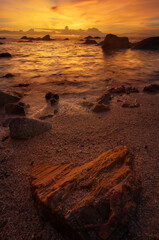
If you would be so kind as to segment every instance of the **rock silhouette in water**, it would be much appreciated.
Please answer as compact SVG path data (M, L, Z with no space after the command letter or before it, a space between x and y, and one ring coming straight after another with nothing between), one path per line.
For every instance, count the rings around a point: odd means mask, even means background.
M128 224L135 211L140 191L140 183L131 168L132 157L126 146L119 146L104 153L94 160L85 164L85 165L75 167L73 164L64 164L52 166L46 163L35 167L33 169L31 177L31 188L35 203L39 211L44 216L50 219L55 228L63 234L67 239L76 240L120 240L127 229Z
M11 58L13 56L9 53L1 53L0 56L0 58Z
M135 46L131 47L134 49L145 50L159 50L159 37L151 37L146 39L145 39L133 45Z
M42 121L34 120L36 119L22 118L14 118L16 119L12 119L9 126L10 130L10 135L12 138L23 139L28 139L41 134L51 129L52 127L52 125L50 123Z
M106 36L103 43L102 47L104 51L114 50L123 49L128 49L130 46L129 39L126 37L119 37L115 35L111 34L110 34L106 35Z
M97 44L97 42L95 40L91 39L86 39L86 41L82 44Z

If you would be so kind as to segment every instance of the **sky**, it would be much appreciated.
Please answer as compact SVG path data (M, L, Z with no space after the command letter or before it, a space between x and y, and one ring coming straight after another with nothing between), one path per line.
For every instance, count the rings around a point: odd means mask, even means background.
M86 29L95 27L106 33L135 33L139 32L143 33L149 32L154 33L159 35L159 0L0 0L0 30L4 29L9 30L27 30L31 28L38 29L42 28L53 29L60 29L65 28L66 24L71 29Z

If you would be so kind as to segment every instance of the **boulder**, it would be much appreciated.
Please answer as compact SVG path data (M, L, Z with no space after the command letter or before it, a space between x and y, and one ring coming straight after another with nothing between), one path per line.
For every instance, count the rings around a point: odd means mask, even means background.
M98 43L94 40L90 39L86 39L86 41L82 44L96 44Z
M1 45L5 43L0 42L0 46Z
M129 39L126 37L119 37L115 35L109 34L107 35L106 36L104 42L102 46L103 50L106 51L113 50L124 49L128 49L130 46Z
M15 76L13 74L9 73L5 75L4 74L3 78L13 78Z
M46 41L50 41L51 40L50 35L47 35L43 37L42 40Z
M72 163L64 164L52 166L46 163L37 166L33 168L31 176L31 189L35 201L35 205L41 214L45 217L50 220L54 227L63 234L66 239L77 240L117 240L122 239L123 234L127 231L129 223L135 212L140 191L140 183L138 179L131 168L132 157L126 146L118 146L104 153L94 160L83 165L74 167L76 166Z
M19 101L21 97L17 95L11 93L7 93L0 91L0 107L1 107L6 104L8 103L12 103L17 102Z
M64 40L69 40L69 38L65 38Z
M96 113L105 112L109 111L110 109L108 105L102 104L97 103L96 105L95 103L91 110Z
M143 91L149 93L155 93L159 92L159 85L157 84L150 84L152 85L146 86L144 87Z
M34 120L36 119L22 118L15 118L13 119L12 119L9 125L10 133L11 138L22 139L28 139L34 137L43 133L51 129L52 127L52 125L50 123L42 121Z
M21 102L17 103L11 103L5 104L5 110L6 114L11 115L23 115L24 117L25 113L25 104Z
M159 37L151 37L146 39L145 39L133 45L135 46L131 47L134 49L145 50L159 50Z
M12 57L10 53L1 53L0 56L0 58L11 58Z

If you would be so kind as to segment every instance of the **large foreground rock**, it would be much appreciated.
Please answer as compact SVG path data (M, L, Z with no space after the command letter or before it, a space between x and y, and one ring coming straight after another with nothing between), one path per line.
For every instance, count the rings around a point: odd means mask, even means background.
M49 218L55 228L63 234L67 239L76 240L116 240L121 239L127 228L129 222L135 211L140 189L140 184L134 173L131 169L131 162L132 158L128 150L125 146L119 146L104 153L94 160L81 166L74 167L74 164L66 164L54 166L47 164L39 165L33 168L31 179L31 185L32 193L34 197L36 205L40 213Z
M14 118L10 123L9 127L10 129L10 135L12 138L23 139L28 139L41 134L51 129L52 127L52 125L50 123L36 120L35 119L23 118Z
M103 43L102 47L104 51L114 50L123 49L128 49L130 46L129 39L126 37L119 37L115 35L111 34L108 34L108 36L107 34Z
M146 50L159 50L159 37L152 37L145 39L139 42L134 45L133 49Z
M20 97L13 95L15 94L9 93L8 93L0 91L0 107L8 103L14 103L19 101L20 99Z

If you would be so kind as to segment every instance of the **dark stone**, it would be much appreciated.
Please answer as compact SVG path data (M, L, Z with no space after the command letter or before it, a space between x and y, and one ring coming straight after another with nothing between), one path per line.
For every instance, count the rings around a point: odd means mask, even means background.
M128 94L133 93L138 93L139 91L137 88L133 87L125 87L123 84L122 86L114 88L109 89L108 92L112 94L114 93L117 94L123 94L124 93Z
M20 115L25 116L25 104L21 102L17 103L11 103L5 104L5 110L6 114L11 115Z
M59 95L57 94L53 94L52 92L48 92L45 96L46 99L49 100L50 100L51 104L55 104L59 99Z
M31 84L17 84L19 85L15 85L14 87L27 87Z
M3 78L13 78L15 76L13 74L9 73L5 75L4 74Z
M65 38L64 40L69 40L69 38Z
M136 108L140 107L140 104L138 103L128 103L126 102L122 104L122 107L125 108Z
M9 53L1 53L0 56L0 58L11 58L13 56Z
M97 104L99 103L93 105L95 106L92 107L92 111L96 113L105 112L109 111L110 110L109 106L101 103L102 104Z
M23 36L23 37L20 38L26 40L29 38L27 36Z
M97 42L96 41L91 39L87 39L83 44L97 44Z
M0 42L0 46L1 45L5 43Z
M52 118L53 116L53 114L49 114L49 115L39 117L40 120L44 120L48 118Z
M5 37L1 37L0 39L3 40L7 39Z
M143 91L149 93L155 93L159 92L159 85L157 84L150 84L152 85L146 86L144 87Z
M139 181L132 169L132 156L126 146L119 146L104 153L94 160L83 165L77 166L71 163L52 166L47 163L35 166L33 169L30 181L31 181L31 190L35 201L35 205L39 211L40 214L51 221L53 225L59 232L63 234L66 239L73 240L121 240L123 236L128 230L128 226L135 212L141 188Z
M9 125L10 133L11 138L22 139L28 139L39 135L51 129L52 127L52 125L50 123L42 121L34 120L36 119L22 118L16 118L12 119Z
M50 35L47 35L43 37L42 40L46 41L50 41L51 40Z
M131 47L134 49L145 50L159 50L159 37L151 37L146 39L145 39L133 45L135 46Z
M21 97L17 96L14 95L16 94L13 94L7 93L0 91L0 107L8 103L14 103L19 101Z
M104 40L104 42L102 46L102 47L104 51L115 50L124 49L128 49L130 46L129 39L126 37L119 37L115 35L109 34L107 35L106 36Z
M98 103L101 104L109 104L111 99L112 99L111 95L108 93L104 94L101 98L98 99Z
M93 37L91 36L86 36L88 37L83 38L87 40L88 39L93 39Z
M97 36L95 36L94 39L101 39L101 37Z

